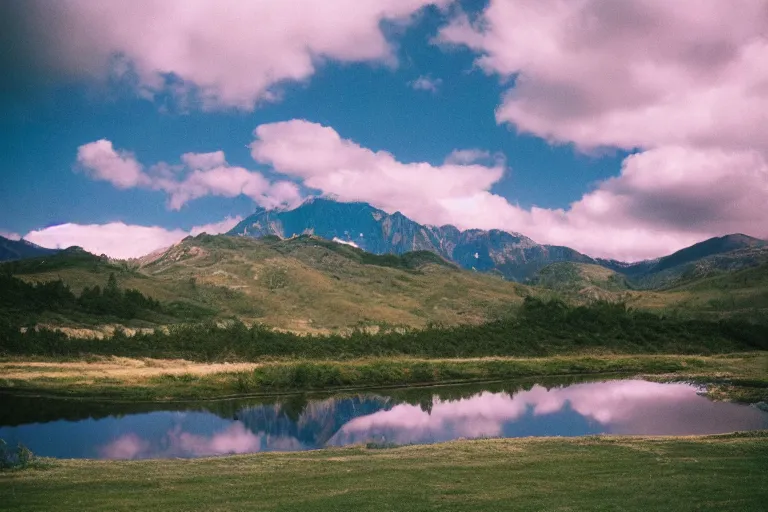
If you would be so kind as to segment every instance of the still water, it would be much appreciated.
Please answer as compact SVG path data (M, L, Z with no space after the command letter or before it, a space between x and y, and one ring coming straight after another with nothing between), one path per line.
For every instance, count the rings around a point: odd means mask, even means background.
M0 395L0 437L12 444L22 442L38 455L65 458L130 459L192 457L272 451L290 451L368 443L395 444L431 443L460 438L543 436L577 436L599 434L677 435L722 433L740 430L768 429L768 414L750 406L713 402L701 395L701 389L685 383L656 383L639 380L612 380L563 384L506 383L472 388L452 387L391 391L384 394L349 394L341 396L294 396L246 401L222 401L201 403L128 405L6 396Z

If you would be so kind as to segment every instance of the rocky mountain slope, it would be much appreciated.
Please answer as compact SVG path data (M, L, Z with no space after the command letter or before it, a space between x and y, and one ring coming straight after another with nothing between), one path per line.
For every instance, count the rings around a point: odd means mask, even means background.
M554 263L571 263L601 266L624 276L628 287L639 289L652 289L674 285L692 278L753 267L768 260L768 242L741 234L735 234L709 239L661 258L633 263L592 258L567 247L539 244L520 233L473 229L462 231L452 226L429 226L420 224L397 212L390 214L364 203L340 203L329 199L315 198L292 210L258 210L231 230L229 234L250 237L274 236L284 239L303 234L309 234L351 245L375 254L402 254L409 251L430 251L466 269L498 274L509 280L524 282L541 282L539 271ZM570 272L575 277L580 272Z

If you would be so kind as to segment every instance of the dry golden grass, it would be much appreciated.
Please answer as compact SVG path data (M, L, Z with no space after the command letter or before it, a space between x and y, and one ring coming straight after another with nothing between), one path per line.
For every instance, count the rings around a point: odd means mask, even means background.
M183 360L165 360L146 358L138 359L118 357L110 357L88 361L66 362L0 362L0 378L29 381L40 379L73 379L87 381L99 378L106 378L123 380L128 383L164 375L193 375L200 376L218 373L247 371L258 367L260 363L199 363Z

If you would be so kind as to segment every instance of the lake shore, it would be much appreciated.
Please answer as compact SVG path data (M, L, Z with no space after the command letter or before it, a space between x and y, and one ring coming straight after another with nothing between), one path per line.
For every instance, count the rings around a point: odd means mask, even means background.
M165 360L142 358L95 357L80 361L32 360L16 358L0 361L0 392L126 401L163 401L212 399L311 391L328 391L450 384L539 377L614 374L664 381L683 380L706 384L709 397L748 403L768 401L768 352L755 352L710 356L654 355L630 355L561 356L540 358L501 358L424 359L399 357L337 361L317 360L292 360L243 363L203 363L180 360Z
M290 510L301 511L372 510L616 510L762 510L768 499L764 478L768 463L768 432L753 432L727 435L684 437L615 437L488 439L383 449L355 447L294 453L275 453L195 459L125 461L67 460L42 459L35 467L0 474L0 488L4 510L24 511L139 510Z

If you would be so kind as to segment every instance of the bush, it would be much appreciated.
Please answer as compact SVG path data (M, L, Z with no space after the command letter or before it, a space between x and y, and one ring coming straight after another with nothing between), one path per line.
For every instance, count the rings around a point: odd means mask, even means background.
M0 439L0 470L21 469L27 468L33 461L35 457L31 450L19 442L15 449L11 449L3 439Z

